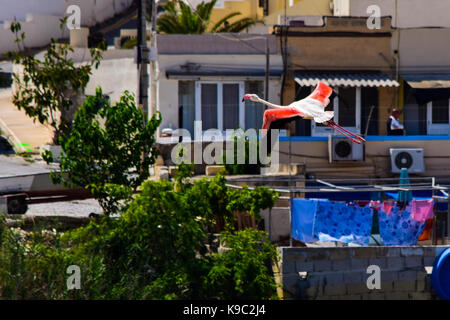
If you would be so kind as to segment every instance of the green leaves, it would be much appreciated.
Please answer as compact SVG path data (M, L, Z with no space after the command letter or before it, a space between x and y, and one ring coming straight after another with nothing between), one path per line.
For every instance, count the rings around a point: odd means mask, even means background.
M18 45L18 51L8 53L8 57L15 63L23 65L23 71L19 74L14 74L13 79L18 89L13 96L13 102L19 110L24 110L27 115L40 123L52 125L55 132L53 143L58 144L60 136L64 136L70 133L72 120L70 110L77 107L73 102L74 98L79 95L83 95L91 74L92 68L97 68L102 58L102 47L90 49L91 58L86 64L76 65L69 55L75 50L67 44L57 43L56 40L52 40L41 60L33 56L23 54L24 48L25 32L20 33L22 27L18 21L11 22L10 30L15 34L15 41Z
M154 146L155 140L155 133L161 121L160 113L155 114L144 126L144 116L141 110L136 107L133 95L125 91L118 103L111 105L108 98L103 95L102 90L98 88L95 95L86 99L84 105L80 107L75 116L70 135L59 138L64 153L61 157L60 172L52 175L55 182L59 180L69 185L74 185L87 188L99 202L106 213L115 213L131 199L132 192L136 190L149 175L149 166L153 164L158 153ZM47 162L51 161L50 154L45 154L44 158Z
M227 300L238 299L245 300L268 299L276 299L276 284L271 269L271 263L276 262L278 258L275 249L264 232L251 229L248 229L234 233L224 232L222 235L222 240L227 249L222 254L213 254L212 266L204 281L207 289L211 290L210 294L218 298Z
M4 216L0 217L0 297L12 299L158 299L267 299L276 298L276 286L270 265L277 261L277 253L265 232L251 229L236 231L230 229L221 233L223 252L219 253L214 249L219 243L217 236L210 233L210 226L217 221L220 215L229 214L238 207L232 205L232 200L242 204L240 208L247 208L243 203L252 197L261 198L256 202L263 209L263 203L272 203L273 193L260 190L256 192L250 189L234 190L225 185L226 181L222 175L209 179L203 179L188 183L176 190L174 183L165 180L144 182L139 193L120 216L114 218L104 215L94 219L86 226L61 234L44 231L25 235L17 229L13 230L5 225ZM81 289L68 291L66 285L66 268L73 263L81 268L82 280ZM100 192L115 193L127 193L129 188L108 183ZM188 166L178 172L188 173ZM256 210L256 205L249 205ZM230 225L233 218L230 214Z

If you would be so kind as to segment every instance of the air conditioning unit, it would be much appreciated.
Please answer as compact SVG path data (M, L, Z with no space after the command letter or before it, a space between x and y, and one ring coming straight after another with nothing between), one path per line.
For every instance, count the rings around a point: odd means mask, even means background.
M0 196L0 215L5 214L25 214L28 208L28 206L26 202L26 199L27 195L22 193L19 194L1 195Z
M391 164L391 171L394 173L400 173L401 169L404 168L408 169L408 173L422 173L425 171L424 160L424 150L421 148L390 148Z
M365 159L364 144L358 144L353 142L346 137L334 136L330 135L328 140L329 162L342 161L364 161Z

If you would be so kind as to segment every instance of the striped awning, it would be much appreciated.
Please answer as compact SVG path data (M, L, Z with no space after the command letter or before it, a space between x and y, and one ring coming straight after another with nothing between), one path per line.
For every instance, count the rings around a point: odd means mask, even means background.
M307 72L295 74L295 81L301 86L315 86L320 81L332 86L357 87L398 87L399 83L384 74L371 72Z

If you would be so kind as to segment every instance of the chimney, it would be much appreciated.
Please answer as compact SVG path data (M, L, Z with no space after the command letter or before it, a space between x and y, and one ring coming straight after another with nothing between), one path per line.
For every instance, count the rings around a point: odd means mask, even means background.
M80 28L76 29L71 29L70 32L70 45L73 47L84 48L88 48L88 44L89 28Z

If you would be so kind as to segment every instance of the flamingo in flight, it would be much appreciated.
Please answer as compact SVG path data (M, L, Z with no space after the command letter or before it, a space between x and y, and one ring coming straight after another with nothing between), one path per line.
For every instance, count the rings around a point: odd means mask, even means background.
M363 141L367 141L358 135L347 130L334 122L332 119L334 115L334 111L325 111L325 108L330 102L329 98L333 91L331 87L322 82L319 82L313 92L307 97L301 100L294 102L287 106L282 106L273 104L260 98L255 94L245 94L242 101L251 100L249 101L258 102L266 105L271 109L264 111L264 116L262 129L269 129L270 125L273 121L299 116L305 119L313 120L317 123L324 124L332 128L340 133L354 142L359 144Z

